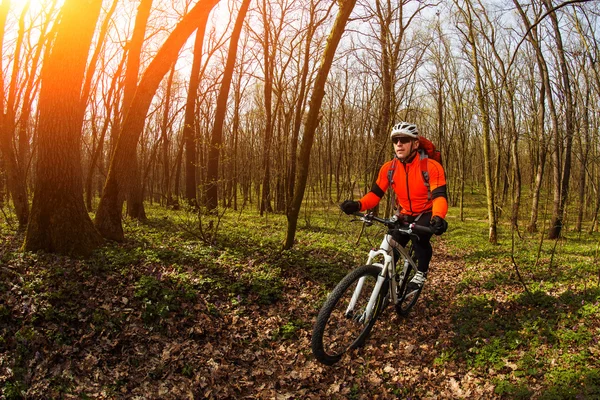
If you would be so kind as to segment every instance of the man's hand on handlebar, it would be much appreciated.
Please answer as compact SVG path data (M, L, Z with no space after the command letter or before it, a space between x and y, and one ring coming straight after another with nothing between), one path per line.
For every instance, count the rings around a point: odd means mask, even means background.
M438 216L434 217L430 222L430 226L426 226L418 225L414 222L409 222L402 216L395 216L389 219L378 218L371 213L365 214L360 213L358 210L361 206L360 202L346 200L339 206L346 214L358 216L359 220L368 225L372 225L374 221L381 223L388 227L389 229L401 232L407 234L426 233L440 235L447 230L448 225L446 221Z
M448 223L442 218L438 216L435 216L431 219L430 223L433 233L438 236L444 233L448 228Z
M358 201L347 200L340 204L341 211L342 210L345 214L349 215L353 214L361 210L361 203Z

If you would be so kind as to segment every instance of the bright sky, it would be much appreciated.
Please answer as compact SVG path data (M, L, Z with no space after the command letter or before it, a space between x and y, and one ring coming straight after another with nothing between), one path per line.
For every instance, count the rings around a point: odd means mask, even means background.
M20 12L26 4L30 3L29 4L32 9L41 9L42 6L50 4L53 0L10 0L11 8L16 10ZM65 0L57 0L57 5L61 5Z

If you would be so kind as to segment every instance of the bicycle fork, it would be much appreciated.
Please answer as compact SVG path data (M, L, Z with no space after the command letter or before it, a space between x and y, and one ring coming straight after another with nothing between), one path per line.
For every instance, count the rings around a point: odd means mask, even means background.
M392 262L393 258L389 253L389 246L385 240L382 244L382 248L378 250L371 250L368 257L367 265L375 265L380 266L382 270L378 277L374 288L369 299L368 305L361 315L357 316L354 315L354 308L363 288L365 277L361 277L358 282L350 302L345 313L346 318L355 318L360 323L364 323L370 320L372 314L378 297L384 282L388 273L388 269ZM379 263L372 263L373 259L380 255L385 259L383 265Z

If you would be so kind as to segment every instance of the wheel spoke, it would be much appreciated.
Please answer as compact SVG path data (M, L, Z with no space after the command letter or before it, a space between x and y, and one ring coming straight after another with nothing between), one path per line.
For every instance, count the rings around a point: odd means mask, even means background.
M368 319L366 310L369 300L375 286L381 268L376 266L365 266L355 269L343 279L333 291L323 306L314 329L312 342L313 352L319 361L329 364L335 363L346 350L362 345L369 333L379 313L388 288L387 284L383 285L382 290L384 294L380 296L375 308ZM358 281L361 277L364 278L362 289L356 299L353 309L347 311L352 298Z
M368 277L365 281L360 295L357 300L351 318L341 318L349 303L356 285L351 285L341 296L336 306L332 311L323 335L324 350L330 354L338 354L343 352L349 348L365 327L365 309L377 278L375 277Z

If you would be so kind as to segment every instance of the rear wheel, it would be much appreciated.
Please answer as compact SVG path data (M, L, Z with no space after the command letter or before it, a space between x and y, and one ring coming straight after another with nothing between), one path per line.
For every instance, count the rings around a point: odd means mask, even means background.
M325 365L332 365L338 361L347 350L362 346L369 334L376 320L387 303L388 287L389 283L386 278L381 288L370 317L365 319L367 306L377 280L382 268L374 265L370 265L356 268L342 279L327 298L319 313L313 330L311 347L316 359ZM347 311L357 285L361 280L363 285L353 310Z
M395 306L397 313L405 317L416 303L422 290L423 286L417 289L413 289L409 288L409 283L416 273L418 271L411 265L409 265L408 269L402 281L398 283L398 301ZM414 259L412 248L410 254L416 264L418 260Z

